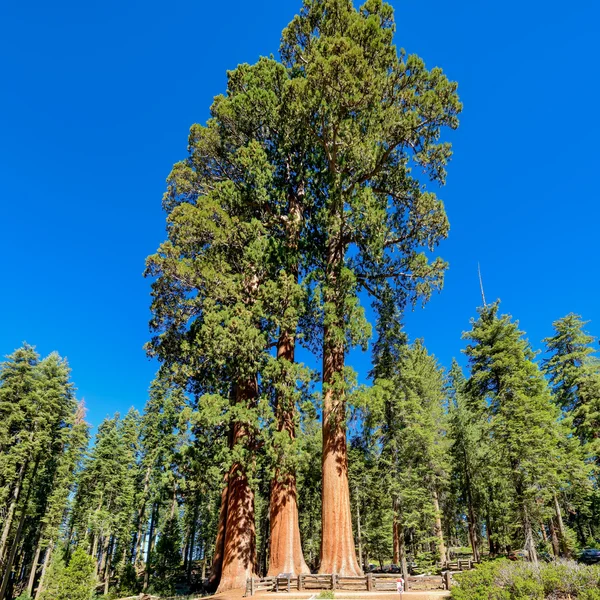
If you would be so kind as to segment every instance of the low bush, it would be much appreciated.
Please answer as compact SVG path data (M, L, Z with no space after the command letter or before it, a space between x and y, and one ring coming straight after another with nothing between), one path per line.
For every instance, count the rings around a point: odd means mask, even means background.
M579 600L600 600L600 566L584 566L571 561L566 561L536 566L522 562L510 562L505 559L483 563L474 570L455 575L457 585L452 589L452 598L456 600L540 600L570 597Z

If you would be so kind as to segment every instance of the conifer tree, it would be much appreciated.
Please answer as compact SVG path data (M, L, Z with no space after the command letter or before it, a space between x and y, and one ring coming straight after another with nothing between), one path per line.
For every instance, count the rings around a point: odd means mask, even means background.
M387 280L392 282L397 304L403 304L407 296L428 297L432 290L440 286L445 264L439 259L429 263L421 247L434 248L447 233L447 222L441 202L410 175L411 164L420 167L433 181L443 184L451 147L438 141L441 127L456 127L460 104L456 95L456 84L450 83L438 68L428 72L420 58L398 54L392 42L394 30L393 10L387 3L369 0L357 11L349 0L306 0L300 13L284 31L281 49L282 60L293 76L291 83L295 114L311 144L312 173L308 193L316 202L308 226L314 242L311 259L321 309L323 370L323 479L321 572L354 575L362 573L355 556L348 485L345 420L347 377L344 358L348 348L367 339L369 333L357 296L361 287L376 296Z
M534 360L534 353L509 315L498 316L499 302L478 309L479 318L472 321L472 330L462 335L470 342L465 351L470 365L470 377L466 387L471 403L471 408L486 425L484 433L493 449L492 462L511 486L514 493L513 510L521 530L521 538L531 561L536 562L535 524L540 522L540 508L546 504L551 496L554 482L558 478L557 467L560 439L557 427L558 415L545 380Z
M474 560L479 561L481 557L480 520L480 510L482 503L482 473L485 469L485 461L481 447L482 434L476 416L471 414L465 391L466 380L458 363L454 359L449 373L450 391L449 419L450 423L449 434L451 441L452 470L458 491L458 495L466 510L469 542L472 548Z
M543 363L545 372L548 376L557 402L561 408L571 419L577 435L589 454L595 458L596 462L600 461L600 439L598 435L600 428L600 362L594 355L593 343L595 339L584 331L585 322L577 315L571 313L553 323L554 335L544 340L549 357Z

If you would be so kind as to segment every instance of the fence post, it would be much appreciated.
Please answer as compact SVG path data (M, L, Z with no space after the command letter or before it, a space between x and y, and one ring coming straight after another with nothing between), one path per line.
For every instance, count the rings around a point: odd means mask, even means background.
M373 589L373 578L372 573L368 573L367 576L367 582L366 580L367 586L367 591L372 591Z
M332 590L336 590L336 574L332 574L331 577L331 588Z
M253 577L251 578L250 579L250 596L254 596L255 592L255 582Z
M446 590L450 590L451 588L451 571L448 570L444 572L444 586Z
M299 574L298 577L298 591L303 591L304 589L304 583L303 578L304 578L303 574Z
M288 575L287 588L287 592L290 593L291 589L291 575Z

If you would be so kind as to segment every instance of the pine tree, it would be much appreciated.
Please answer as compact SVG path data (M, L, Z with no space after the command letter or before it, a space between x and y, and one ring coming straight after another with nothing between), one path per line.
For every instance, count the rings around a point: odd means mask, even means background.
M545 339L546 351L550 356L543 362L544 372L548 375L556 400L562 409L571 419L580 440L588 452L598 462L600 458L600 439L597 434L600 429L600 361L593 355L594 351L592 347L595 339L584 331L585 322L577 315L571 313L553 323L554 335Z
M453 478L456 483L458 496L462 505L466 508L466 513L468 532L468 539L472 548L474 560L479 561L481 557L480 520L480 512L483 502L482 480L485 469L485 460L481 445L482 434L475 415L471 413L465 394L466 380L458 363L454 359L449 373L450 385L450 399L449 412L451 448Z
M557 478L557 462L560 440L557 427L558 415L545 380L534 360L534 353L509 315L498 316L499 302L479 309L479 318L472 321L472 330L462 335L470 342L465 351L469 360L470 376L466 389L471 400L471 408L485 425L483 441L492 447L491 463L511 486L514 493L513 508L521 529L521 538L531 561L538 562L534 534L534 524L541 521L540 507L545 505L551 496L554 482Z
M66 567L60 553L56 554L48 573L48 586L41 596L41 600L90 600L94 597L95 585L95 562L82 548L78 548L73 553Z

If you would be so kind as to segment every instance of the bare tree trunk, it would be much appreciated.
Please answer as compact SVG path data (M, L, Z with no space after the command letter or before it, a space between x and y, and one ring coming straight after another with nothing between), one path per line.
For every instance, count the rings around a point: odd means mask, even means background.
M154 534L155 524L158 517L158 507L156 502L152 507L149 536L148 541L147 553L145 565L145 570L143 588L144 593L147 589L149 584L150 573L150 569L151 553L153 548Z
M404 527L400 519L397 523L398 549L399 549L399 563L401 567L402 576L406 582L409 575L406 557L405 536L405 532Z
M358 486L356 488L356 510L357 528L358 556L359 566L363 567L362 536L361 525L360 500Z
M138 525L133 552L134 557L134 564L141 564L141 560L143 540L144 536L143 531L145 523L144 520L149 490L151 470L149 465L146 470L144 481L144 486L141 505L138 510Z
M393 503L393 521L392 525L393 531L393 564L400 565L400 553L399 530L399 503L397 498L394 498Z
M49 565L53 550L53 542L50 543L46 550L44 555L44 559L42 569L35 596L35 600L38 600L42 593L44 588L44 582L48 566Z
M29 576L27 590L30 596L34 593L33 592L36 574L40 556L42 548L43 532L43 528L42 528L32 563Z
M198 505L196 500L193 515L193 520L190 528L190 532L188 540L187 567L186 572L186 579L188 584L191 583L193 563L194 552L195 546L196 528L198 516Z
M13 542L4 567L4 575L0 589L0 600L4 600L11 576L13 563L19 546L20 539L27 510L27 506L32 485L30 485L21 514Z
M221 503L220 507L217 534L211 569L211 574L207 586L211 592L216 589L220 581L223 563L224 547L227 520L228 498L229 492L228 473L225 478L225 483L221 495Z
M439 498L437 490L434 488L432 492L432 496L434 509L435 513L435 534L438 540L437 544L441 562L443 563L446 559L446 549L444 541L442 525L440 508L439 503Z
M551 542L553 550L555 557L560 557L560 549L559 542L554 523L552 517L549 520L549 526L551 537Z
M537 554L534 541L533 532L529 515L527 508L523 503L522 508L523 529L525 540L525 550L527 551L529 559L534 565L538 564Z
M114 548L114 536L110 536L110 540L106 548L106 554L104 559L104 568L103 572L104 580L104 594L107 595L109 591L111 575L111 559Z
M174 479L173 486L172 501L171 505L170 516L170 520L171 520L175 517L175 513L178 506L177 497L177 487L176 482Z
M5 520L1 538L0 539L0 566L4 566L8 538L13 521L17 505L19 500L27 466L27 460L20 467L17 479Z
M562 517L562 513L558 499L557 495L555 493L553 496L554 505L556 516L556 520L558 528L558 534L560 551L563 556L568 557L569 553L566 542L565 529Z
M256 560L256 549L254 507L254 494L247 477L246 466L240 463L234 463L229 471L228 482L228 495L227 512L221 576L217 592L221 592L245 587L247 578L251 577L255 574ZM256 379L237 383L236 398L237 403L247 406L256 402L258 392ZM243 424L235 423L233 433L233 447L239 444L247 443L251 433Z
M345 418L345 401L344 392L340 388L344 365L344 346L330 325L326 325L324 333L323 374L323 408L322 497L322 535L320 565L319 572L338 574L346 576L361 576L362 571L357 561L352 526L349 492ZM331 304L332 298L326 298L326 302Z

